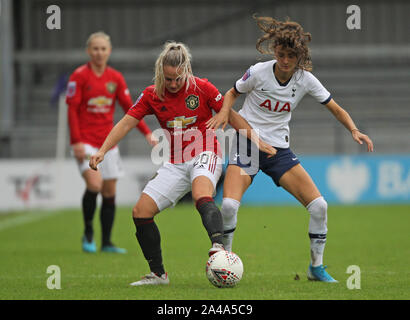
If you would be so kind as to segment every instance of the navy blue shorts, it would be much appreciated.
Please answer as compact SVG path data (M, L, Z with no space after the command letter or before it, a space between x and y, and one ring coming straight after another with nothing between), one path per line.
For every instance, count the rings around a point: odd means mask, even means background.
M241 136L237 133L233 143L229 158L229 165L236 165L240 167L251 177L252 181L256 175L260 170L272 178L275 184L280 188L279 181L284 173L296 165L300 163L296 155L288 148L280 148L274 147L278 150L275 156L268 158L268 154L259 150L255 144L245 137Z

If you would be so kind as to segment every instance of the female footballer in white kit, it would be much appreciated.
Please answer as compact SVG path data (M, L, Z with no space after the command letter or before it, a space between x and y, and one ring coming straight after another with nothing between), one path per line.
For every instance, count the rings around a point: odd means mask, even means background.
M264 54L273 54L274 60L258 63L249 68L241 79L237 80L234 86L225 94L222 110L207 123L208 127L216 129L220 126L225 127L231 108L240 94L246 93L246 99L239 113L254 129L259 130L259 137L277 149L277 154L270 158L253 147L250 142L244 144L239 142L233 145L224 182L223 201L221 211L224 223L224 248L231 251L234 232L237 224L237 214L242 196L250 185L259 170L270 176L278 187L282 187L294 196L310 213L309 231L311 258L307 273L308 279L329 282L338 282L327 273L323 264L323 255L327 233L327 203L311 178L289 147L289 123L291 114L305 94L311 95L315 100L324 105L350 132L354 140L360 144L366 143L369 152L373 152L373 143L368 136L360 132L347 112L337 104L326 89L311 72L312 68L308 45L311 39L310 33L306 33L298 23L290 21L281 22L269 17L254 17L259 28L266 33L257 42L257 50ZM250 154L251 163L241 163L241 158L246 158ZM267 50L263 49L263 44L267 45Z

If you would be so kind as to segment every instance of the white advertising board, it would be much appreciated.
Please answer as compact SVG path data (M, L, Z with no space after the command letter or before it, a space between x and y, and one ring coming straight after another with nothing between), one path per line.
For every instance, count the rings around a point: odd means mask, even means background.
M58 161L54 159L28 159L26 160L4 160L0 161L0 213L9 211L35 209L40 208L58 208L79 207L81 204L81 199L85 189L85 183L81 177L77 166L74 159L69 159ZM135 204L143 188L148 181L155 173L159 166L153 164L149 158L122 158L125 174L117 183L117 190L116 201L117 205L129 205L131 206Z

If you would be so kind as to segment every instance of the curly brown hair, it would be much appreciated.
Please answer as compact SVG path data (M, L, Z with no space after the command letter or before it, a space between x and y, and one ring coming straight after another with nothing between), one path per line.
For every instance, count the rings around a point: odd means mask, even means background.
M298 63L296 69L302 69L308 71L312 71L312 63L309 49L307 44L311 41L312 38L310 33L304 31L302 27L299 23L292 21L288 18L283 22L270 17L256 17L254 14L253 18L255 19L258 26L265 34L257 40L256 49L263 54L270 54L275 56L274 51L275 48L280 45L284 48L289 48L294 51L298 59ZM263 47L265 43L266 49Z

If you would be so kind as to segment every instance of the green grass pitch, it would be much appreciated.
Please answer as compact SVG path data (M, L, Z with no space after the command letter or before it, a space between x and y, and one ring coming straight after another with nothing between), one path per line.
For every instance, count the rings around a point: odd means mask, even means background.
M308 212L300 206L241 207L233 251L241 257L244 265L244 275L237 287L229 289L219 289L212 286L205 277L205 265L210 244L199 215L191 204L182 204L166 210L157 216L156 221L161 233L164 264L171 281L170 286L150 287L130 287L129 283L137 280L149 271L136 239L130 208L118 208L113 233L113 242L129 251L127 255L115 255L107 253L87 254L81 251L81 239L83 227L80 210L41 211L0 215L0 300L36 300L40 299L67 300L85 299L90 300L118 299L125 300L216 300L275 300L370 299L410 299L410 205L352 206L329 206L328 217L329 231L324 260L329 272L340 283L332 284L307 281L306 272L309 261ZM51 265L59 266L61 273L61 290L47 288L47 268ZM346 284L350 275L346 271L351 264L360 267L360 289L349 289ZM100 229L97 211L94 222L97 245L100 245Z

